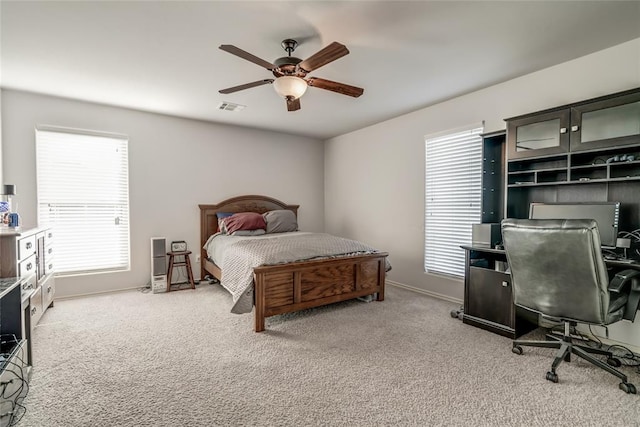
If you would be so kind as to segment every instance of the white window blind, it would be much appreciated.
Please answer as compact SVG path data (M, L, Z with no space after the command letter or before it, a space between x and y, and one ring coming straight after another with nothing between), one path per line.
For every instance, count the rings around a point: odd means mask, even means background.
M471 243L471 224L480 222L481 218L482 145L481 135L484 127L475 127L467 130L453 132L445 135L426 138L425 203L425 271L464 277L464 252L459 246Z
M64 274L125 270L130 268L128 170L128 139L124 136L82 132L63 129L39 127L36 131L38 219L40 225L54 226L56 251L56 272Z

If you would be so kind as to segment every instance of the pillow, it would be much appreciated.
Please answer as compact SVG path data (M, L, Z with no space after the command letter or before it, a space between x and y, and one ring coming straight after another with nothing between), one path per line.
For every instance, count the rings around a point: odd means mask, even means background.
M275 233L297 231L298 227L296 216L293 211L287 210L272 210L274 211L269 211L263 214L266 224L266 233Z
M226 229L224 227L224 218L226 218L231 216L234 214L231 212L217 212L216 215L218 219L218 231L222 233L226 233Z
M265 229L266 225L265 220L261 214L252 212L244 212L242 213L236 213L228 217L223 219L225 230L226 228L226 233L231 234L238 230L246 230Z
M266 233L265 229L255 229L253 230L239 230L235 231L230 235L237 236L254 236L263 235Z

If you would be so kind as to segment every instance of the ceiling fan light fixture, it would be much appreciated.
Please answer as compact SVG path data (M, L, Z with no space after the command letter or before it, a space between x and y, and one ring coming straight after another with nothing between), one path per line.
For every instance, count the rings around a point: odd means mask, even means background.
M274 88L277 93L282 97L286 99L291 98L296 99L302 96L306 91L308 86L306 81L300 77L292 76L283 76L275 79L273 83Z

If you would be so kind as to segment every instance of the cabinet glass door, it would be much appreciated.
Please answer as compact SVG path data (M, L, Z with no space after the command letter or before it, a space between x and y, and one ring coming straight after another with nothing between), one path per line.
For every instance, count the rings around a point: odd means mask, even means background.
M606 148L638 143L640 139L640 92L638 93L625 95L585 105L572 108L571 123L571 151L577 151L598 148Z
M555 112L536 115L536 116L508 121L509 159L512 159L550 155L568 152L569 143L568 136L569 109Z
M547 121L534 123L521 126L516 129L516 152L531 150L539 150L541 149L560 146L560 119L553 119Z

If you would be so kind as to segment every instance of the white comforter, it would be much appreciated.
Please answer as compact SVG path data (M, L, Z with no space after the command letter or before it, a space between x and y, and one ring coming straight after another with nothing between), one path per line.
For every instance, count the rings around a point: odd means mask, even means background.
M253 268L263 265L269 265L314 259L359 254L374 253L378 251L360 242L321 233L297 232L289 232L250 237L229 236L218 233L210 237L204 247L207 251L208 255L223 271L222 284L232 295L234 303L231 312L240 314L251 312L253 305ZM387 260L386 271L390 270L390 265Z

